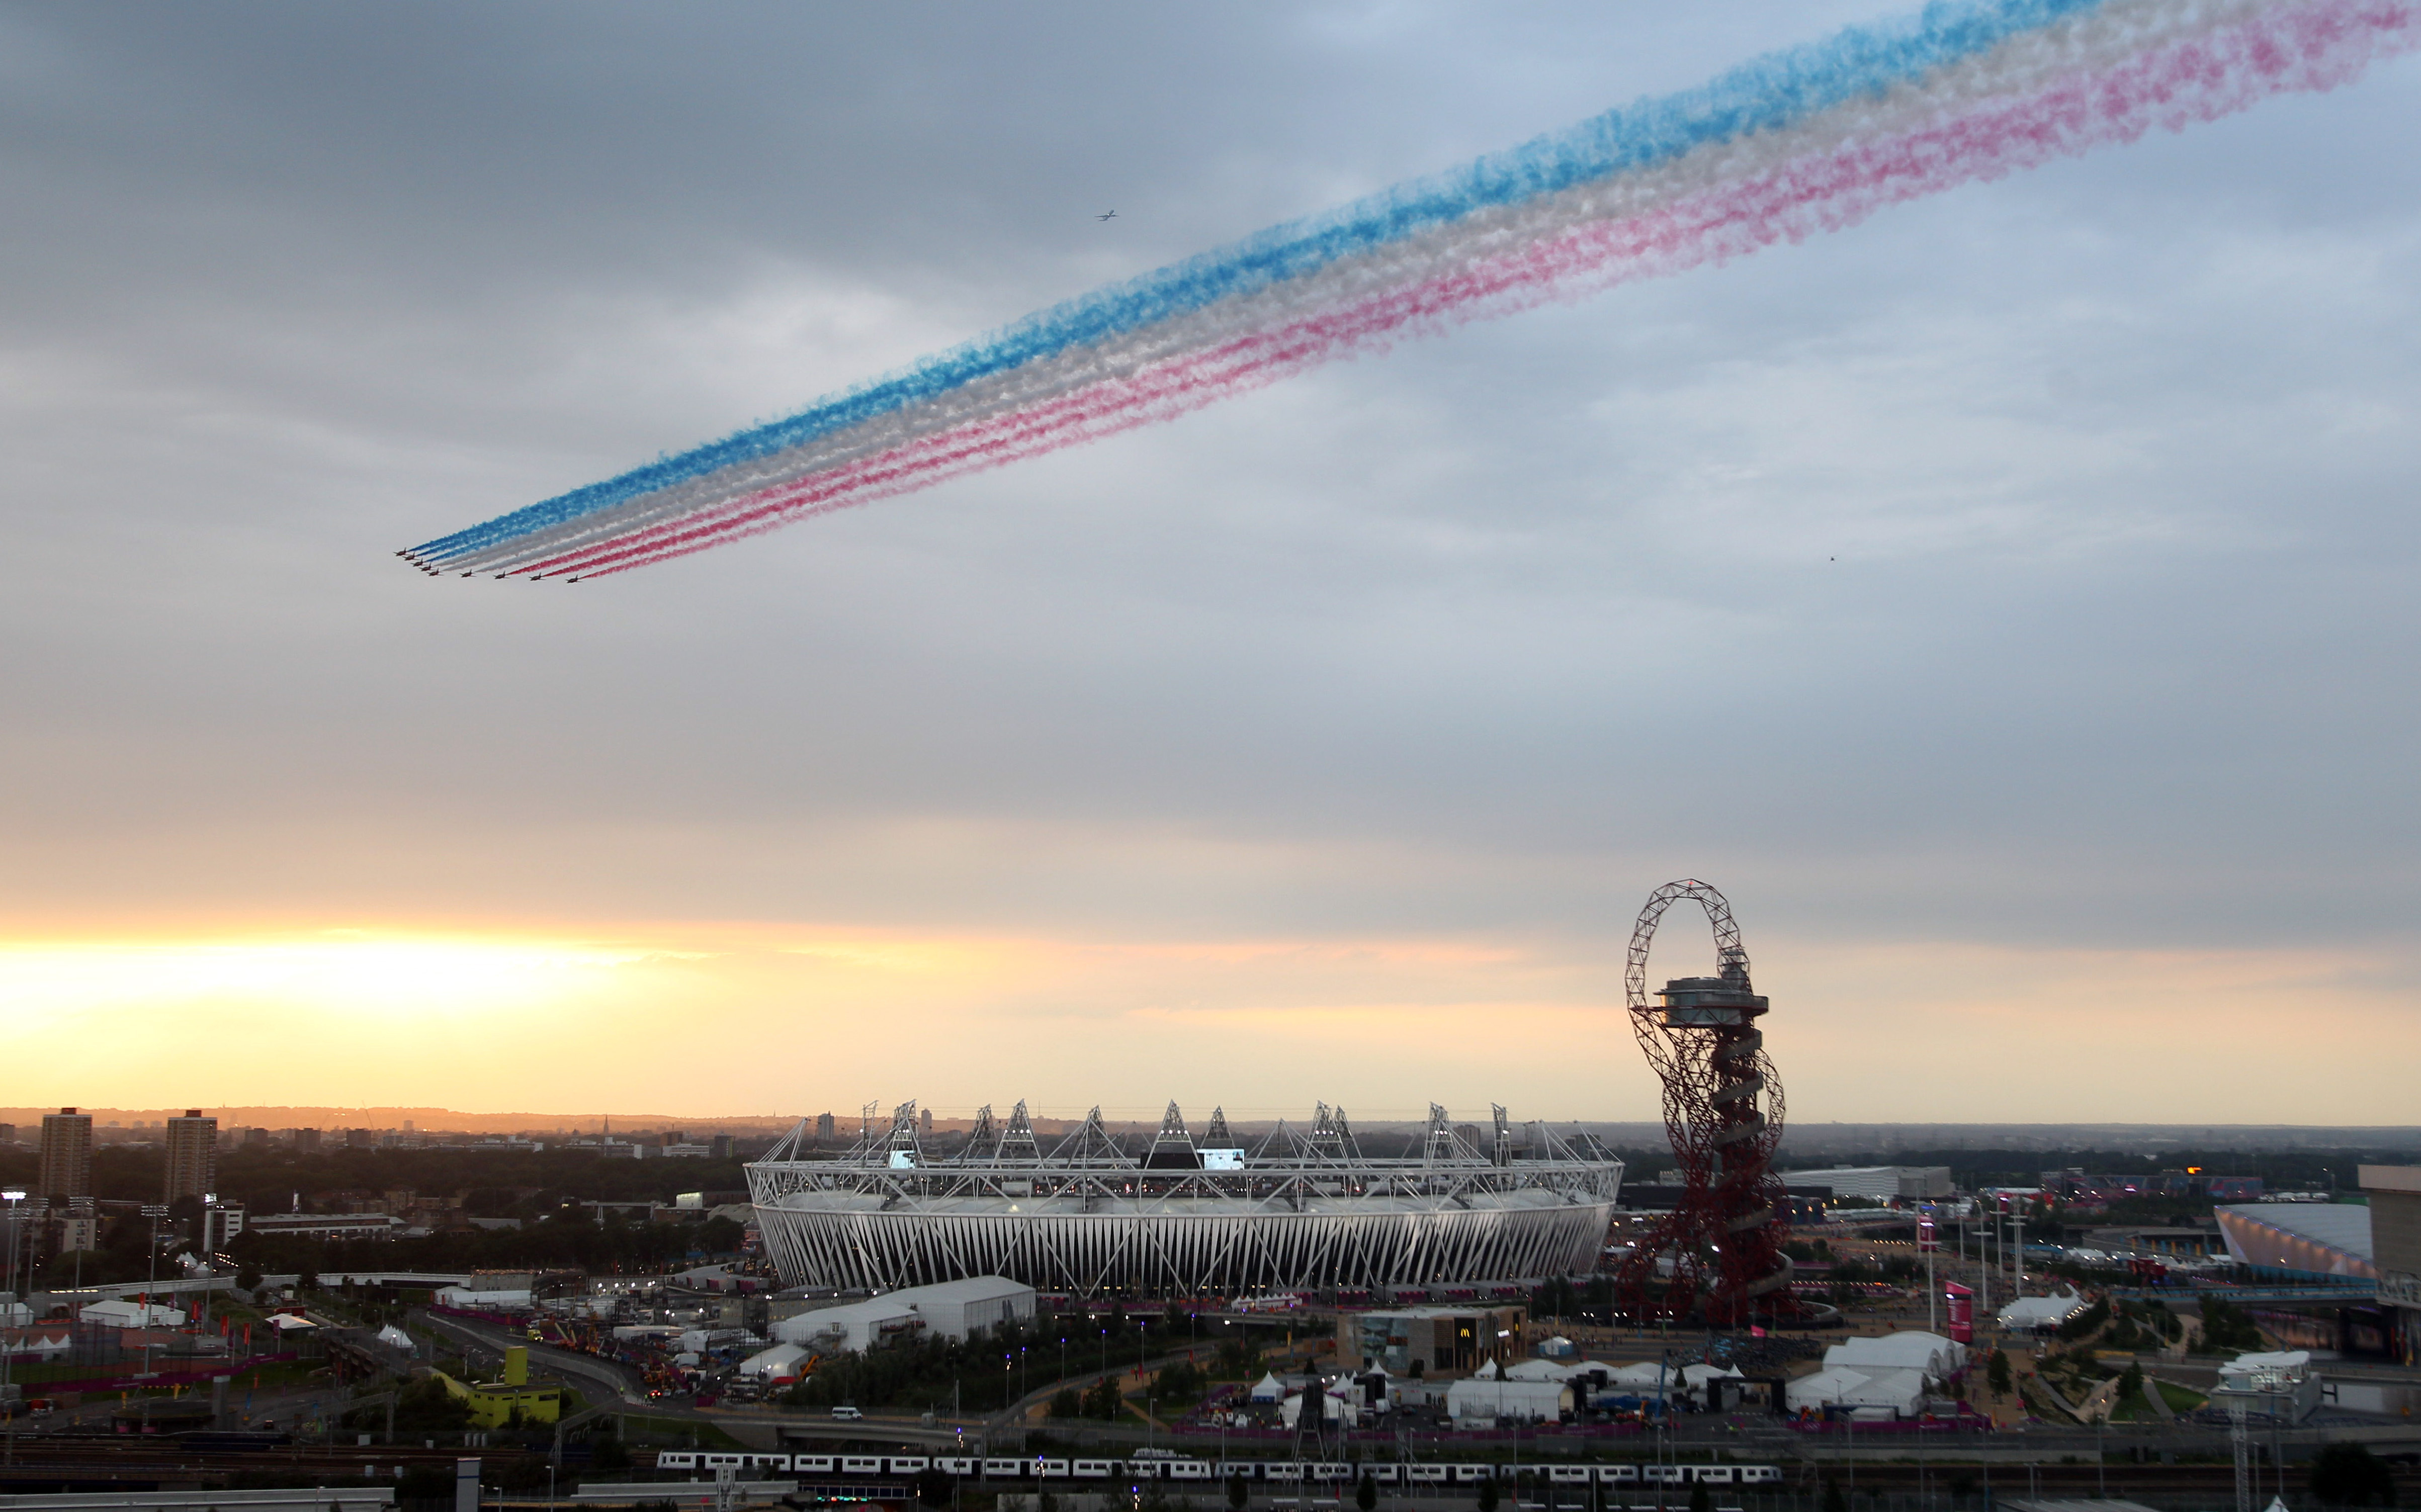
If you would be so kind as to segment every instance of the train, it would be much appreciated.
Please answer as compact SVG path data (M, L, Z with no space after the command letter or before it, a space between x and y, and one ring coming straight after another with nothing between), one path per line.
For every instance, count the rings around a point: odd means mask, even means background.
M1351 1484L1367 1473L1378 1486L1441 1486L1508 1478L1517 1467L1470 1463L1218 1461L1179 1456L1129 1458L988 1457L937 1456L781 1454L758 1452L662 1451L654 1460L658 1469L710 1471L730 1468L745 1475L908 1476L934 1471L956 1477L993 1480L1167 1481L1225 1482L1238 1477L1256 1484ZM1779 1486L1785 1480L1781 1467L1772 1465L1653 1464L1542 1465L1550 1484Z

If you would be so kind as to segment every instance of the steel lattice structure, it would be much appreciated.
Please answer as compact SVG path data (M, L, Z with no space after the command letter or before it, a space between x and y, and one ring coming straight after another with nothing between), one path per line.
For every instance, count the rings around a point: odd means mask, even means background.
M1737 1326L1755 1315L1788 1312L1790 1263L1780 1248L1788 1233L1781 1183L1770 1167L1785 1124L1783 1092L1757 1022L1768 1010L1768 1000L1753 992L1748 959L1726 899L1707 882L1685 879L1656 889L1637 919L1626 970L1626 999L1634 1036L1663 1082L1663 1113L1685 1189L1674 1209L1647 1235L1617 1271L1617 1301L1637 1317L1702 1316L1713 1325ZM1716 975L1672 979L1648 1001L1647 965L1656 927L1669 907L1686 897L1704 907L1718 953ZM1660 1259L1670 1260L1670 1277L1660 1277Z
M758 1224L785 1283L884 1289L991 1273L1074 1296L1230 1296L1339 1288L1386 1290L1482 1282L1529 1283L1593 1269L1621 1177L1622 1163L1585 1142L1578 1149L1539 1124L1522 1151L1500 1106L1491 1150L1473 1150L1433 1104L1419 1157L1378 1160L1361 1155L1343 1112L1321 1105L1308 1131L1282 1123L1251 1152L1228 1144L1224 1115L1216 1115L1198 1146L1171 1103L1158 1136L1140 1159L1122 1153L1094 1109L1082 1126L1043 1155L1021 1101L1004 1129L984 1109L962 1149L929 1157L910 1102L896 1109L886 1130L872 1121L850 1151L820 1159L805 1148L804 1123L747 1171Z

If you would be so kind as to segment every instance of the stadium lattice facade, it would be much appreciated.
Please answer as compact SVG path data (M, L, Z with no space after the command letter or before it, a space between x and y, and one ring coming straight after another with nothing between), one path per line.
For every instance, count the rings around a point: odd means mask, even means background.
M1232 1142L1218 1113L1197 1143L1173 1103L1147 1151L1128 1154L1103 1127L1098 1111L1044 1154L1021 1102L1004 1127L985 1109L961 1147L929 1153L910 1102L882 1128L870 1118L853 1147L824 1157L808 1147L804 1123L746 1171L760 1230L786 1284L884 1289L994 1273L1070 1296L1232 1297L1341 1289L1395 1291L1483 1282L1525 1282L1588 1271L1598 1259L1623 1166L1585 1140L1567 1142L1537 1124L1520 1148L1500 1107L1492 1149L1474 1149L1434 1104L1418 1154L1386 1160L1363 1156L1342 1111L1321 1106L1307 1131L1283 1122L1250 1151Z

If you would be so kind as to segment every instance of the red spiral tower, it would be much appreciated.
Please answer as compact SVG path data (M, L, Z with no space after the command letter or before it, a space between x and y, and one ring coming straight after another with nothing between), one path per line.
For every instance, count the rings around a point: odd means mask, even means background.
M1663 1113L1684 1188L1676 1208L1641 1239L1615 1273L1616 1304L1637 1319L1701 1317L1715 1327L1737 1327L1756 1317L1780 1317L1795 1310L1788 1286L1791 1267L1781 1247L1788 1233L1781 1183L1770 1166L1785 1123L1782 1089L1757 1024L1770 1004L1752 990L1748 959L1726 899L1704 881L1684 879L1656 889L1640 914L1631 944L1626 975L1627 1005L1634 1035L1663 1082ZM1717 956L1715 975L1672 978L1648 1001L1647 965L1655 928L1669 907L1685 897L1700 903L1712 927Z

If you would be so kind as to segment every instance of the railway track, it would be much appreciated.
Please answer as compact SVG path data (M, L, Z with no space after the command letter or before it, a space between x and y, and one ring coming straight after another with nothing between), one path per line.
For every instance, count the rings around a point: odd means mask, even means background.
M457 1457L476 1457L485 1464L508 1465L520 1459L542 1460L544 1456L518 1450L431 1448L416 1445L301 1447L201 1452L168 1445L127 1443L102 1439L55 1442L19 1441L12 1464L0 1465L0 1487L27 1481L154 1482L204 1482L237 1475L315 1475L349 1479L392 1479L400 1468L443 1467L449 1474Z

